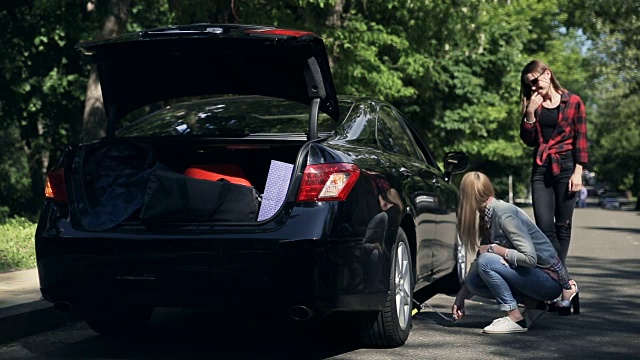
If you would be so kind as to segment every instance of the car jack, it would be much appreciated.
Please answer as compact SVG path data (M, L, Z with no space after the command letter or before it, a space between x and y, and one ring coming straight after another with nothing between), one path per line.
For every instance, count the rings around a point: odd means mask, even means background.
M425 302L421 304L413 298L414 307L412 311L412 316L414 316L420 312L421 310L425 310L427 307L434 311L437 314L444 319L450 322L454 322L457 320L452 317L447 316L443 314L434 308L425 301Z

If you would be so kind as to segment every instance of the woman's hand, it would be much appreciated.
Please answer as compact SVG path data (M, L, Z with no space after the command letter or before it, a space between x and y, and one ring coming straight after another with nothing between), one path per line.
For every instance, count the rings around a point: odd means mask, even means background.
M452 308L452 315L454 320L458 320L462 319L465 315L464 304L465 300L469 293L465 285L463 283L457 295Z
M480 245L478 248L478 252L479 254L483 254L487 252L488 252L489 246L490 245Z
M500 256L502 256L501 260L500 260L502 264L508 265L508 263L505 259L503 253L503 248L496 245L494 247L494 254L495 253ZM487 253L490 246L491 245L480 245L478 248L478 255L482 254ZM496 253L495 251L497 251L500 253Z
M577 163L575 171L574 172L569 180L569 185L568 183L569 189L567 189L571 192L579 192L583 185L582 180L582 165L578 164Z
M533 115L535 112L540 106L544 100L540 94L536 92L534 92L531 97L528 103L528 105L526 110L529 114Z
M460 299L457 296L456 299L452 307L452 313L454 320L458 320L462 319L465 315L464 304L465 301L464 298Z

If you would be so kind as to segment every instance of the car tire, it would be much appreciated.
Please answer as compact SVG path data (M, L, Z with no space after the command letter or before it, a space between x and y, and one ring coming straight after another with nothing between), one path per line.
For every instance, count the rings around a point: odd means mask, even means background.
M410 253L407 237L403 230L399 227L395 244L392 250L390 273L390 290L384 306L383 310L372 314L367 314L361 323L360 336L363 346L379 348L391 348L403 345L408 338L412 325L411 315L413 302L414 278Z
M126 337L138 333L147 323L150 319L153 313L153 307L145 306L114 306L112 307L106 307L84 311L82 315L90 328L97 333L104 336L113 337Z
M456 236L456 268L455 268L459 284L462 284L468 272L468 257L467 250L464 246L458 234Z

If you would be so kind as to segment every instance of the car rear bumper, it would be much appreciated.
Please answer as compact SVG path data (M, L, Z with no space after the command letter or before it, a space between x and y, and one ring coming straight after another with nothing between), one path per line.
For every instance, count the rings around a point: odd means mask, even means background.
M147 229L143 227L124 227L108 231L94 232L78 230L65 218L58 218L56 208L48 204L43 211L36 232L36 250L42 295L49 302L65 302L77 309L102 304L131 304L157 306L204 306L269 304L285 311L293 306L304 306L319 314L337 311L374 311L383 309L390 285L390 250L365 242L362 237L334 236L328 214L335 213L337 205L329 202L310 204L295 208L287 216L252 226L226 226Z
M121 241L115 242L104 239L50 239L46 242L57 244L46 252L48 256L39 256L38 261L41 289L44 298L52 303L66 302L76 309L103 304L141 305L178 307L201 306L214 307L228 305L246 306L265 305L277 311L286 311L295 306L304 306L319 314L341 311L372 311L382 309L388 293L389 270L383 270L380 264L371 264L361 240L324 240L312 239L292 241L268 246L263 250L205 250L192 243L172 247L166 240L153 245L151 241L135 246L125 246ZM91 249L77 246L82 241L94 243Z
M217 306L229 303L260 303L285 309L295 306L303 306L322 312L341 310L355 311L378 310L382 308L387 292L380 287L365 289L361 271L355 262L332 261L326 254L334 252L321 245L281 251L202 254L179 253L169 256L160 254L144 256L111 255L105 256L72 254L55 256L40 260L38 264L40 275L42 293L45 299L53 303L63 301L79 307L104 303L162 306Z

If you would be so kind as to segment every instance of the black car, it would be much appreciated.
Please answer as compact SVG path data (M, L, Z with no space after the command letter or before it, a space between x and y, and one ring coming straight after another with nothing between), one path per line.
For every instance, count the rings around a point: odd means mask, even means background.
M42 296L60 309L80 312L94 331L106 335L122 334L139 328L150 318L154 307L220 307L242 311L244 304L256 302L296 322L319 319L336 312L352 312L359 339L367 346L390 347L403 345L409 335L413 305L441 292L457 292L465 263L456 230L457 189L449 182L451 174L466 169L467 155L455 151L445 155L443 171L409 122L391 104L372 98L336 96L323 41L310 32L243 25L194 25L156 29L77 45L97 66L107 119L105 138L91 143L70 146L48 176L45 200L35 238Z

